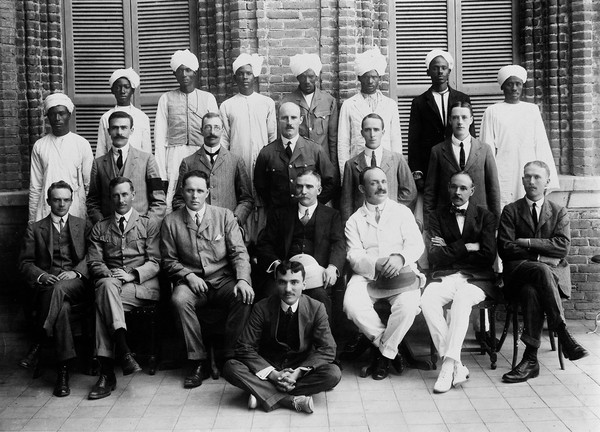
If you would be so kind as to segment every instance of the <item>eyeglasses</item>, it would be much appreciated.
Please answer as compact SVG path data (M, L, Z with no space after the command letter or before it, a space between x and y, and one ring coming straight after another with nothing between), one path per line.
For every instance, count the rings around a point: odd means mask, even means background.
M202 130L208 132L214 131L218 132L222 130L222 127L217 125L212 126L210 125L206 125L204 126L203 126Z

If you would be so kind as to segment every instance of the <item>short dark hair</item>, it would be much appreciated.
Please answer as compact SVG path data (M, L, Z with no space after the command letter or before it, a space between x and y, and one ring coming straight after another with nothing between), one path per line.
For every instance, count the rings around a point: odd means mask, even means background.
M215 112L208 112L203 116L201 124L203 128L206 119L207 120L213 118L218 118L222 121L220 114Z
M110 124L112 120L117 119L129 119L130 123L130 127L133 127L134 123L133 117L128 113L123 111L115 111L109 116L108 123L110 129Z
M293 261L285 260L277 266L276 271L276 275L280 275L284 276L288 271L295 273L301 272L303 281L306 276L304 265L297 261Z
M208 174L207 175L204 171L196 170L192 170L185 173L182 178L182 180L181 185L182 191L185 186L187 180L191 177L196 177L204 179L206 183L208 189L209 186L210 188L210 182Z
M70 192L72 196L73 194L73 190L71 186L66 182L64 180L60 180L60 181L55 182L50 185L47 191L47 198L50 199L52 191L56 189L68 189Z
M548 165L543 161L538 160L534 160L527 163L525 165L523 169L524 169L531 165L537 166L537 167L545 169L545 170L547 174L548 178L550 178L550 169Z
M475 186L475 183L473 178L469 172L464 170L460 170L460 171L455 172L451 175L449 184L455 176L460 175L464 175L470 178L471 181L473 186Z
M364 186L364 180L366 173L367 173L373 170L379 170L385 173L380 167L369 167L359 173L359 184Z
M128 178L121 176L119 176L112 179L109 184L109 193L112 192L113 188L114 188L120 184L128 183L130 186L132 192L136 190L135 189L132 181Z
M383 118L379 115L375 113L370 113L363 118L361 122L361 130L362 130L364 123L367 119L378 119L381 123L381 129L384 130L385 126L384 127L384 122Z
M315 177L318 181L320 185L322 181L320 174L313 170L307 169L302 171L296 176L296 180L297 179L301 177L310 175L314 177Z
M457 102L455 102L449 107L448 114L448 118L451 118L451 114L453 109L458 107L459 108L468 108L470 111L471 117L474 117L472 105L468 102L460 101Z

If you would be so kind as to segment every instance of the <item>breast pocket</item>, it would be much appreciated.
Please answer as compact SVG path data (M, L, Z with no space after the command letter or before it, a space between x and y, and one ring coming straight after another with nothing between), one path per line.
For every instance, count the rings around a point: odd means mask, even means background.
M314 118L313 131L317 134L321 135L327 132L328 128L328 121L330 114L328 111L314 111Z

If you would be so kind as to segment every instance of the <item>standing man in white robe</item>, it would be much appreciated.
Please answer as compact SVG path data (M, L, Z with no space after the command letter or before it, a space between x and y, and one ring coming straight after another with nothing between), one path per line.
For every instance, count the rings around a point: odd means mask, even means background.
M387 60L381 53L378 47L374 48L358 55L355 61L355 71L359 81L361 89L359 93L346 100L341 106L338 128L338 160L340 172L342 179L345 162L360 153L364 148L364 139L361 134L361 127L363 118L371 113L377 113L384 121L384 128L387 132L382 139L382 148L402 154L402 143L398 109L396 101L383 95L379 88L380 79L385 73L387 65Z
M275 105L274 101L270 98L254 91L255 79L260 75L264 57L254 54L242 53L233 63L234 79L240 92L223 102L220 109L220 113L224 128L221 144L235 155L241 157L244 162L252 184L254 180L254 168L259 152L263 147L277 139L277 125ZM246 240L255 243L259 233L266 223L266 215L263 203L253 186L253 196L256 207L254 213L250 215L245 224Z
M219 111L216 100L212 94L196 88L196 77L199 64L197 57L187 49L176 51L171 58L170 66L179 84L179 88L165 93L160 97L157 110L154 133L155 145L155 156L163 182L167 181L167 215L172 211L172 202L179 174L179 166L184 158L194 153L203 145L202 126L202 118L206 113Z
M44 194L52 183L62 180L66 181L73 190L72 203L69 213L78 217L85 219L87 214L86 207L86 199L89 188L93 155L90 143L84 138L70 131L70 118L75 106L70 98L64 94L59 92L48 95L44 102L44 112L51 126L52 132L36 141L32 149L31 158L29 197L29 222L33 223L42 219L50 214L50 207L44 198Z
M133 119L133 124L135 125L129 138L128 144L147 153L152 153L152 146L150 124L148 116L142 111L131 103L131 99L140 84L140 76L131 68L125 69L118 69L114 71L109 80L111 92L115 97L117 105L102 115L99 125L96 151L95 156L97 158L109 152L112 146L112 141L109 131L109 118L112 113L116 111L123 111L128 113Z
M548 193L559 188L558 176L552 152L538 106L532 103L522 102L520 98L522 93L523 85L527 79L527 71L519 65L509 65L501 68L498 73L498 81L506 99L487 108L482 118L480 140L491 146L496 158L496 166L503 168L498 171L500 187L501 199L501 207L513 202L522 197L525 193L521 180L521 167L531 160L542 160L550 167L550 183L547 188Z

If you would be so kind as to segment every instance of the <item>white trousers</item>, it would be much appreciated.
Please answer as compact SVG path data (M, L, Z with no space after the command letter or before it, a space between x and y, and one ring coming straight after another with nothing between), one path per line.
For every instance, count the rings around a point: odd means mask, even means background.
M349 282L345 293L343 305L344 311L349 319L354 322L361 332L370 339L385 357L392 359L398 354L398 346L412 325L416 316L420 311L419 307L420 291L417 289L385 298L391 305L391 313L386 327L382 322L374 308L374 303L381 299L371 297L366 290L369 280L359 275L353 275Z
M421 298L421 308L435 346L440 356L444 358L449 358L460 362L460 354L463 342L468 329L470 314L473 306L484 300L486 296L483 290L476 286L467 282L467 276L458 273L441 278L442 282L432 282L426 288ZM451 302L449 324L444 316L443 306Z

